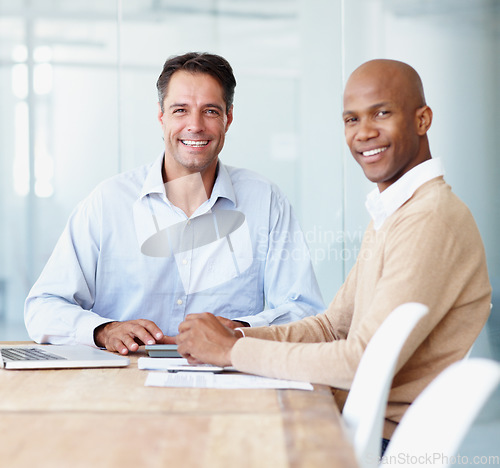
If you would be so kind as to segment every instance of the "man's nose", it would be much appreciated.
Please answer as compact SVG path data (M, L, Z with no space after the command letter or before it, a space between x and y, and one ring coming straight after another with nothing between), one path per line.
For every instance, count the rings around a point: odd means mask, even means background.
M363 119L359 122L356 134L356 139L361 140L367 140L378 136L378 131L376 127L372 122L367 119Z
M189 117L188 125L187 126L187 130L190 132L197 133L203 131L203 120L202 116L198 113L191 113Z

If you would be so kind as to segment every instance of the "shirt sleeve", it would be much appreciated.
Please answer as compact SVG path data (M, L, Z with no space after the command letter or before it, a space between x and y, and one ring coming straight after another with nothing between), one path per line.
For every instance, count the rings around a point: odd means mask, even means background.
M35 341L41 343L66 344L74 344L78 343L95 346L93 335L94 329L101 324L111 321L92 312L96 291L95 277L100 245L100 229L101 207L99 191L96 191L74 210L46 265L39 278L32 288L25 302L25 323L30 337Z
M252 327L273 325L291 322L325 311L326 307L324 303L314 271L308 246L304 235L296 218L292 208L285 196L278 192L274 192L271 200L269 241L264 270L264 290L266 305L266 309L257 314L241 317L237 319L246 322Z

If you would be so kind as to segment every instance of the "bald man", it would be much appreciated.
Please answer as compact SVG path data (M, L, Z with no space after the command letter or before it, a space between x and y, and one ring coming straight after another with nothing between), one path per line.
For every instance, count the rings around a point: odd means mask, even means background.
M189 315L180 326L177 341L180 352L193 362L200 361L233 366L242 371L271 377L301 380L332 386L338 401L344 398L351 384L364 349L376 330L393 309L406 302L419 302L427 305L431 312L421 320L402 351L390 393L384 428L384 448L406 409L427 384L447 366L464 357L478 335L489 314L491 293L482 241L470 211L453 193L444 180L441 162L431 157L427 135L432 121L432 111L426 104L421 80L415 70L405 63L389 60L373 60L362 65L352 73L345 87L343 115L347 145L368 179L377 185L368 196L367 206L372 219L365 233L357 261L344 283L325 313L287 325L239 330L227 329L209 314Z

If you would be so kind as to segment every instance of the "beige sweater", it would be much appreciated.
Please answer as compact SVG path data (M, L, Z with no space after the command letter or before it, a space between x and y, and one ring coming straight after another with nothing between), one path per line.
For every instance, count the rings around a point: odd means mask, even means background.
M362 354L368 342L381 323L394 308L405 302L420 302L429 306L430 312L417 326L402 351L389 397L384 434L389 439L407 407L430 381L449 364L464 357L487 320L490 308L491 292L482 240L470 211L453 193L441 176L422 185L407 202L388 218L377 232L371 223L365 233L356 263L325 313L285 325L245 329L246 338L238 340L231 353L232 364L239 370L271 377L295 379L328 385L337 389L349 389Z

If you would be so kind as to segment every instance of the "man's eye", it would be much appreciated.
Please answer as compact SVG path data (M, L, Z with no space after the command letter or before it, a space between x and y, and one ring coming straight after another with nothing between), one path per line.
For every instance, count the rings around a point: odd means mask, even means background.
M175 114L177 114L185 112L185 109L176 109L172 112Z
M383 117L388 115L391 112L384 110L380 110L377 114L377 116Z
M345 125L347 125L355 123L358 120L354 117L350 117L345 119L344 120Z
M207 114L214 115L219 115L219 111L215 109L207 109L206 112Z

